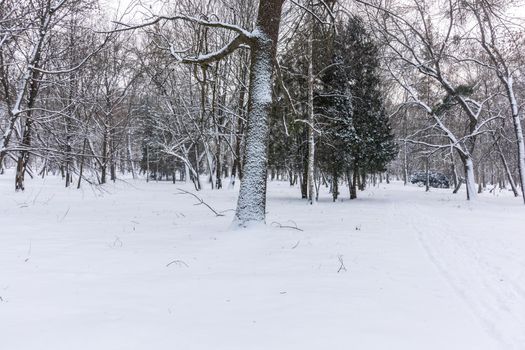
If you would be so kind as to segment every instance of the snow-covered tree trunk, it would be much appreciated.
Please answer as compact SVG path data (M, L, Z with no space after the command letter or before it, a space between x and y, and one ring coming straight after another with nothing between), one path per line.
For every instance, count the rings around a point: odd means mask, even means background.
M131 129L128 129L126 141L127 143L127 160L129 168L129 170L132 174L132 178L135 179L136 177L136 171L134 162L133 158L132 143L132 136Z
M251 63L248 108L248 116L246 132L246 145L244 158L243 177L241 183L235 218L238 225L245 226L250 222L264 222L265 218L266 200L267 152L267 145L269 129L268 121L272 100L272 84L273 62L275 57L283 0L261 0L259 7L256 28L253 33L251 48Z
M518 151L518 165L520 185L522 194L522 197L525 203L525 144L521 122L520 118L519 107L516 98L513 85L513 79L510 75L506 80L505 78L507 94L510 103L512 116Z
M463 162L465 170L465 177L467 192L467 198L468 200L472 200L476 198L477 197L476 184L475 186L474 164L472 158L472 157L467 155L467 156L462 157Z

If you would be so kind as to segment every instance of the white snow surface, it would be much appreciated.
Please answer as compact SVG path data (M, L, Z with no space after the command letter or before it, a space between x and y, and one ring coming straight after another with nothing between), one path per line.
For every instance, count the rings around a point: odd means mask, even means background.
M14 193L12 173L0 177L0 350L48 349L53 350L212 349L216 350L287 349L434 349L445 350L525 349L525 209L521 201L503 192L481 194L477 203L466 203L464 194L452 195L450 190L424 190L398 183L382 184L359 193L361 199L331 202L325 188L319 205L310 206L285 182L269 182L267 227L231 230L237 190L204 190L198 193L208 204L226 215L219 217L187 195L177 195L177 186L191 191L191 184L124 180L101 188L65 189L62 182L53 177L28 181L26 192ZM278 228L274 222L303 229ZM340 256L347 270L340 269Z

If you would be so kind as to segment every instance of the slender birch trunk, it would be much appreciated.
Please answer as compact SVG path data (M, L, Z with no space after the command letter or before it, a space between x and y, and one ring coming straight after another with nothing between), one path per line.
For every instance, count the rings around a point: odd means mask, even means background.
M513 87L513 78L509 76L506 80L506 86L507 94L511 107L512 117L518 151L518 165L520 185L522 197L525 204L525 144L521 122L520 118L519 107L515 95Z

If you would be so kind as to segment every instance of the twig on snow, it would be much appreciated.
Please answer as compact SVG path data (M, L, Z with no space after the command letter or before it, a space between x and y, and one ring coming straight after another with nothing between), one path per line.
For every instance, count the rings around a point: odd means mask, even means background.
M226 216L217 211L205 202L204 201L204 200L193 193L182 189L181 188L177 188L177 190L180 192L177 194L188 194L192 196L198 200L199 202L194 205L204 205L210 209L217 217L224 216Z
M181 260L174 260L170 262L165 266L168 267L173 264L176 264L178 266L184 266L188 268L189 268L189 265L185 262Z
M62 218L59 219L58 222L61 222L65 219L69 212L71 208L72 207L68 207L68 208L65 213L62 217Z
M30 239L29 244L29 246L27 254L27 256L24 261L25 262L29 261L31 254L32 246L32 242Z
M279 228L287 228L294 229L300 231L304 231L303 229L299 228L295 222L291 220L288 221L294 225L284 225L280 223L275 221L270 224L273 226Z
M342 255L338 255L338 259L340 263L340 266L337 272L338 273L342 272L340 271L345 271L346 273L347 269L344 264L343 257Z

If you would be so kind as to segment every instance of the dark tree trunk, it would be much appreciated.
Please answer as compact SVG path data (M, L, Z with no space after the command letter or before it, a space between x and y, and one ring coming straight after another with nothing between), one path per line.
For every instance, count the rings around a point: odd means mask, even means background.
M357 167L357 163L354 167L352 175L352 180L349 184L350 188L350 199L356 199L357 197L357 185L359 181L359 170Z
M332 175L332 194L333 202L335 202L337 200L339 193L338 183L339 181L337 172L334 172Z
M77 188L78 190L81 186L81 182L83 174L84 163L84 159L85 159L84 155L86 151L87 143L87 139L84 139L82 152L80 164L79 175L77 186Z
M29 159L29 149L31 145L31 132L32 122L29 116L26 120L25 126L22 139L22 146L25 148L21 151L17 161L17 167L15 179L15 190L25 190L24 183L25 176Z
M300 188L301 186L301 197L302 199L306 199L308 195L307 193L308 191L308 181L307 183L308 175L308 160L307 155L303 156L303 165Z

